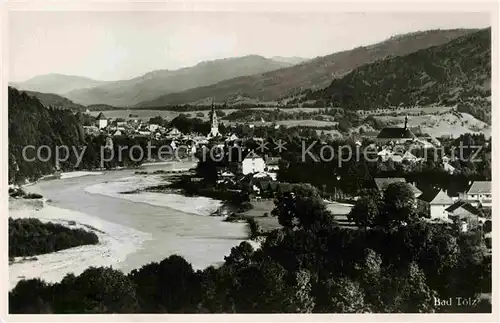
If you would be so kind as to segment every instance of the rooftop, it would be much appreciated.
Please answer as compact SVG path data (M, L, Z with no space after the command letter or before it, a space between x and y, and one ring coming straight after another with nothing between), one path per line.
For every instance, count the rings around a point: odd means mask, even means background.
M474 181L472 185L467 193L468 194L491 194L491 181Z
M440 189L430 189L432 190L424 191L420 197L418 198L421 200L429 203L430 204L437 205L448 204L450 205L454 203L453 199L444 191Z
M459 208L462 208L467 211L475 215L481 215L481 211L477 208L472 205L468 202L462 200L458 200L460 201L457 201L453 204L447 208L445 210L448 212L453 212Z

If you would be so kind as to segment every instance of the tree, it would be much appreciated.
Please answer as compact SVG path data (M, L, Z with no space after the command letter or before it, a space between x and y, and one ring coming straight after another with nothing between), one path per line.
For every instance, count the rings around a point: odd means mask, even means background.
M39 279L30 279L28 280L21 280L9 294L9 313L14 314L47 314L54 313L50 300L51 286L44 281Z
M393 306L394 312L405 313L419 313L432 312L434 309L434 298L437 294L427 286L426 280L424 272L420 269L416 263L410 263L410 265L398 275L394 277L394 281L398 288L396 296L393 300Z
M232 266L236 265L241 266L248 266L251 262L251 256L253 255L254 249L249 242L243 241L237 246L232 248L229 256L224 257L225 262L225 266Z
M364 196L359 199L351 210L347 217L351 221L355 222L357 226L362 227L366 230L367 228L375 224L377 219L379 216L379 210L381 202L378 194L374 196Z
M194 311L199 298L199 281L191 265L183 258L177 255L173 255L160 262L147 265L138 270L132 271L130 275L131 279L137 287L137 294L141 307L144 311L151 312L181 313Z
M338 277L328 279L318 287L321 291L316 298L317 304L315 310L316 312L329 313L361 313L365 311L365 302L364 304L365 295L359 283L345 277Z
M310 313L314 310L315 303L314 299L311 293L312 291L312 286L311 282L312 278L310 273L306 270L301 270L296 272L293 280L293 284L290 288L292 296L286 299L284 308L285 312L294 313Z
M254 218L250 218L248 219L247 220L247 225L250 239L254 239L258 237L260 235L261 229L259 225L255 219Z
M416 217L416 204L414 192L409 184L405 183L393 183L388 185L384 192L384 209L381 215L382 215L381 224L383 224L391 226L412 223Z
M76 277L70 274L65 277L62 282L54 287L54 293L56 297L54 308L56 313L132 313L138 310L138 305L134 286L128 277L121 272L108 267L89 267L80 275Z
M287 286L285 280L287 273L285 269L279 264L271 259L266 260L243 268L236 273L236 281L231 290L231 294L234 298L236 312L247 313L277 313L282 312L285 300L292 295L286 294L287 290Z
M292 190L278 195L275 200L275 207L271 214L278 217L279 223L285 227L290 229L302 227L306 229L314 227L331 226L335 224L334 216L327 210L325 203L314 187L309 184L298 184L293 186Z

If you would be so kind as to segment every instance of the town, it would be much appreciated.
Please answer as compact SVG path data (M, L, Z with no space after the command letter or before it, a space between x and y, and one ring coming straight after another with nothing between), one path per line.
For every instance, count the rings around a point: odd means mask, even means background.
M107 119L102 111L96 118L93 126L84 126L86 133L95 136L104 136L111 141L116 137L144 138L168 143L171 149L165 160L171 160L180 155L174 153L179 149L184 149L183 158L201 157L206 164L207 159L214 158L218 160L214 169L213 179L213 187L219 190L235 192L248 192L248 199L262 205L262 199L272 199L277 192L282 192L290 189L290 183L278 181L279 167L286 164L281 162L280 152L275 149L268 149L263 145L267 138L253 137L239 137L234 133L222 134L219 130L220 121L217 116L217 109L212 105L209 115L210 130L207 134L193 133L183 133L174 126L170 128L161 117L153 118L148 122L131 118L127 121ZM409 182L403 177L376 177L364 188L373 188L382 194L389 184L396 183L407 183L414 193L415 204L431 222L442 222L457 223L462 231L491 226L491 210L492 204L491 181L479 180L469 181L462 191L448 192L446 188L440 188L435 184L420 190L414 182ZM415 136L408 124L410 120L407 115L403 127L386 127L377 132L368 132L351 137L355 147L368 150L372 156L361 156L382 163L400 165L409 169L426 163L427 159L439 161L442 171L451 175L457 171L453 164L459 162L452 149L447 153L438 139L427 136ZM336 192L323 194L327 201L348 200L354 203L360 196L343 194L341 189L337 187ZM353 225L352 219L347 219L343 213L338 218L349 225ZM484 236L491 251L491 232L486 232ZM197 174L192 180L204 180ZM471 152L469 158L479 154ZM249 127L256 126L250 123ZM478 147L484 149L488 147Z
M495 315L493 266L494 211L492 90L492 16L484 12L444 13L345 13L296 11L242 13L226 9L213 12L125 11L84 13L59 11L9 13L9 45L8 130L8 256L8 309L10 314L197 314L356 313L463 313L478 320Z

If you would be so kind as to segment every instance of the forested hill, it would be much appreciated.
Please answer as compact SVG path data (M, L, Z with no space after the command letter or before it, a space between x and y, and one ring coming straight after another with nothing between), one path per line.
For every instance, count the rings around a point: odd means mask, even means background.
M66 145L70 147L81 147L84 142L84 133L77 116L69 110L63 109L46 108L36 97L29 96L28 94L20 92L14 88L8 87L8 111L9 167L9 182L21 182L25 180L33 180L38 178L42 175L51 173L54 169L55 164L54 159L55 145ZM52 148L52 157L48 162L43 162L37 159L31 162L24 159L22 155L23 146L31 145L38 147L46 145ZM27 153L27 157L33 158L35 153L31 148ZM67 163L62 164L62 168L75 162L70 159Z
M372 45L339 52L324 56L315 58L294 66L270 72L225 80L218 83L202 87L195 88L181 92L166 94L151 101L145 101L137 105L137 107L156 107L197 102L213 96L216 100L230 102L240 97L269 101L276 100L296 94L301 93L306 89L319 89L327 87L333 79L342 77L354 69L366 64L391 57L405 55L428 47L444 44L456 38L476 32L478 30L466 29L455 29L453 30L433 30L417 32L400 35Z
M85 111L86 107L82 105L76 103L62 96L56 94L31 91L22 91L31 96L39 99L44 106L48 107L64 109L69 109L76 112L80 111L81 112Z
M426 49L407 55L383 60L357 68L342 78L333 80L330 86L322 90L307 93L306 99L323 100L334 105L366 110L382 107L405 105L425 105L434 104L438 105L475 104L491 110L491 104L489 100L491 93L491 29L489 28L456 39L448 43Z

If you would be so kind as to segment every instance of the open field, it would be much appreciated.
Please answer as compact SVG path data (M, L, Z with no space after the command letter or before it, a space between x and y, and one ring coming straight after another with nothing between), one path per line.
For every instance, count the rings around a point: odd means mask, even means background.
M389 115L395 113L404 116L407 114L409 115L413 115L421 113L427 114L440 113L445 113L451 111L454 107L414 107L416 108L402 109L404 108L396 109L392 109L366 110L358 110L358 113L365 116L372 115Z
M282 228L278 221L278 218L271 216L271 212L274 208L274 202L271 198L270 200L255 201L251 202L253 207L252 209L247 211L240 214L243 217L253 217L265 233L277 229ZM347 215L350 211L352 207L348 205L339 203L332 202L327 204L327 208L335 215L335 219L341 227L351 229L357 229L357 226L347 220ZM264 217L263 215L267 212L270 216Z
M491 136L491 127L486 123L475 118L471 115L466 113L448 113L441 115L432 115L412 116L408 118L408 126L413 127L420 126L423 133L427 133L434 137L451 136L455 138L465 133L483 133L487 137ZM393 126L403 126L405 115L403 114L399 116L376 116L375 118Z
M276 122L270 122L264 121L266 122L256 121L251 123L257 126L270 126L274 124L278 124L278 125L286 127L290 127L301 126L314 128L317 127L331 127L337 124L337 122L326 121L316 120L281 120ZM232 125L241 124L247 122L237 121L227 121L223 120L223 124L224 123Z
M253 208L240 214L243 217L253 217L258 224L264 232L268 232L277 229L282 228L278 221L278 218L271 216L271 212L274 208L274 200L270 199L269 200L255 201L251 202ZM267 217L262 216L266 213L268 213Z

